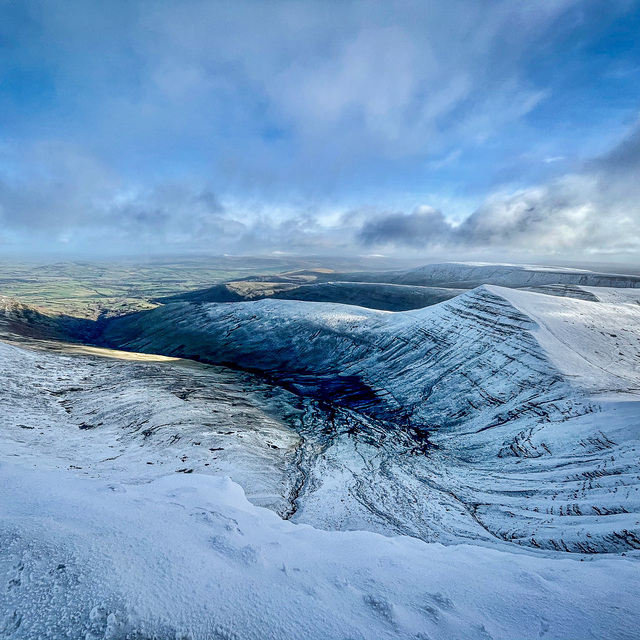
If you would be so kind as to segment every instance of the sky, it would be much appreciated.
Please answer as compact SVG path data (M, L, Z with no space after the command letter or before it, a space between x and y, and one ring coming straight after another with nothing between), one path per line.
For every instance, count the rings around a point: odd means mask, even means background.
M0 255L104 255L182 253L366 256L383 255L417 259L640 261L640 0L517 0L215 1L189 0L0 0Z

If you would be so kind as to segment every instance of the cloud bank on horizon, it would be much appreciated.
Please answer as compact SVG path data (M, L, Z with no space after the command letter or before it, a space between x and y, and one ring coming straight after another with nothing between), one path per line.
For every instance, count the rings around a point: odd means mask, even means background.
M109 253L202 251L242 253L359 254L370 252L431 257L499 257L636 260L640 247L640 0L541 0L530 4L505 0L408 0L392 4L376 0L325 2L166 0L69 0L61 4L35 0L29 3L0 2L0 252Z

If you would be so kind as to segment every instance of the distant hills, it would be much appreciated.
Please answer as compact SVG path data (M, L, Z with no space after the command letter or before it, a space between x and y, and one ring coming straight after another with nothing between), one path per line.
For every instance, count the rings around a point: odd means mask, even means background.
M498 264L466 263L440 263L405 270L337 272L324 269L292 271L277 275L252 276L202 289L158 298L154 301L164 304L181 301L196 302L238 302L268 298L342 303L382 310L401 311L426 307L454 297L464 291L486 284L515 288L546 288L547 293L586 298L588 294L576 288L582 286L630 288L640 287L640 276L599 272L572 268Z

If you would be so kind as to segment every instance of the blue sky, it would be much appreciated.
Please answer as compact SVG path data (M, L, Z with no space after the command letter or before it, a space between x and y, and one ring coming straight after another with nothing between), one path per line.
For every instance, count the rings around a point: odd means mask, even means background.
M640 247L640 189L638 181L640 86L640 2L629 0L444 1L270 2L36 0L0 2L0 252L111 253L209 251L214 253L383 254L442 259L541 259L636 260Z

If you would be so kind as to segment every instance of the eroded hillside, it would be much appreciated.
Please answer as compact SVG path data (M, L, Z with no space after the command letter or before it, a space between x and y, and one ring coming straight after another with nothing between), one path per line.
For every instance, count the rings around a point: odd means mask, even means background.
M240 304L177 304L112 322L104 336L106 342L128 349L198 359L259 372L269 380L300 395L335 407L331 425L319 434L298 426L314 454L304 456L306 483L299 497L296 518L331 527L368 527L436 539L495 537L533 546L578 551L602 551L639 547L637 520L638 484L635 461L640 311L634 300L621 296L619 304L576 300L483 286L454 300L420 311L392 314L345 306L267 300Z

